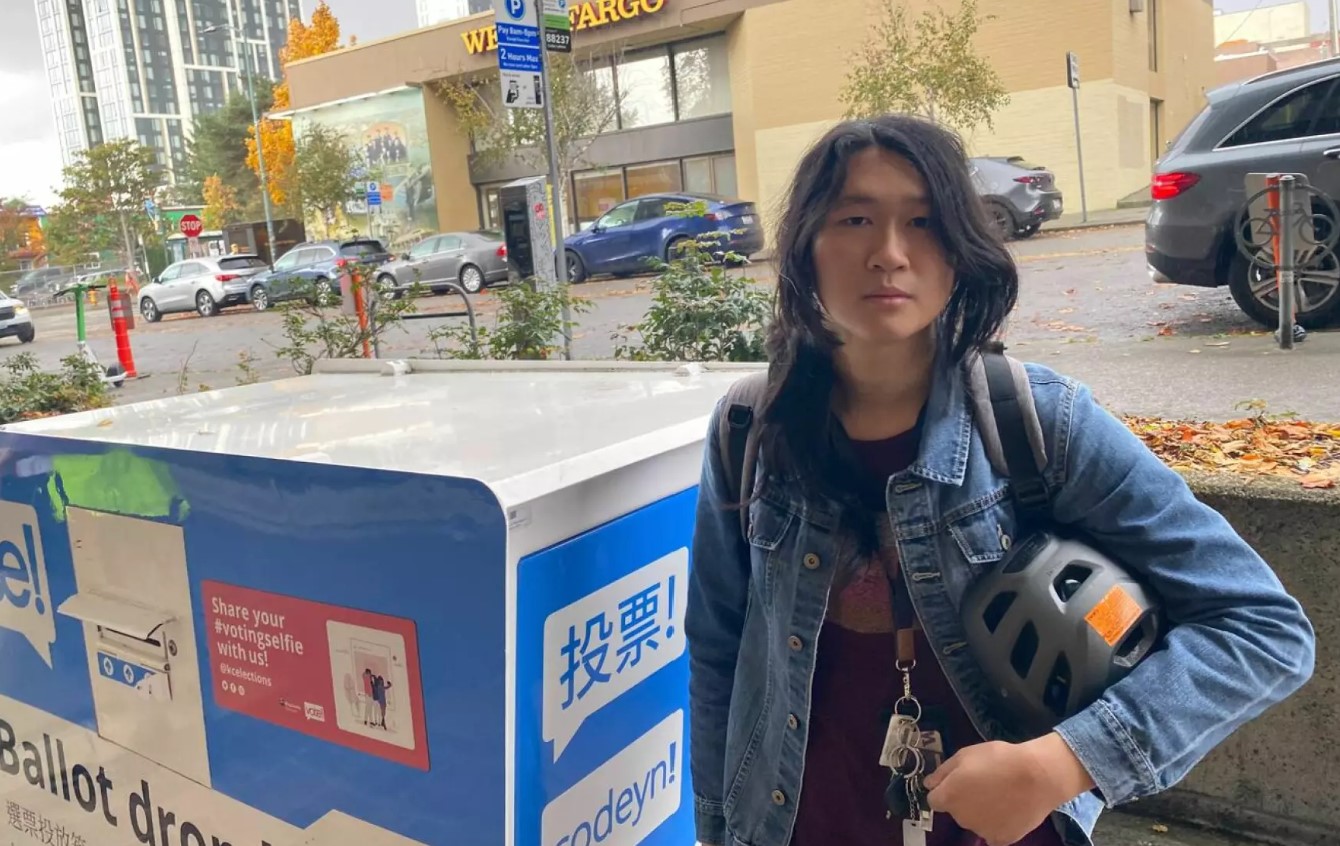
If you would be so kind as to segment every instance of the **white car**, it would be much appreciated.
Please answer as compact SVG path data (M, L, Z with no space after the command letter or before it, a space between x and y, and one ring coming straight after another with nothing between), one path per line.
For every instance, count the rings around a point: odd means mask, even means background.
M205 317L214 316L221 308L248 303L252 277L269 269L263 259L253 253L228 256L193 258L171 264L155 279L140 290L138 307L141 315L146 322L157 322L164 314L194 311Z
M28 307L21 301L10 296L0 293L0 338L7 337L17 337L20 343L26 344L33 341L35 337L35 330Z

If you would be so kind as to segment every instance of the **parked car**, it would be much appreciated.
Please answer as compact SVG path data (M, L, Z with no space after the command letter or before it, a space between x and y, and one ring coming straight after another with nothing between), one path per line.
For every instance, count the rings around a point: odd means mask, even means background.
M1037 233L1045 222L1059 218L1064 210L1063 195L1055 186L1054 175L1045 168L1031 163L1018 156L1006 157L977 157L970 159L970 169L975 185L998 232L1003 239L1031 237Z
M260 256L249 254L227 256L191 258L172 263L157 277L140 289L138 305L141 316L148 322L157 322L164 314L194 311L204 317L214 316L221 308L248 303L250 280L267 268Z
M367 238L302 242L279 258L270 271L261 273L251 280L249 297L254 309L263 311L275 302L310 296L336 298L340 297L339 276L348 269L360 268L369 273L390 259L391 255L379 240Z
M23 301L8 295L0 294L0 338L9 337L16 337L22 345L32 342L35 337L35 328L28 308Z
M477 293L486 287L508 279L507 253L503 235L498 231L479 230L475 231L442 233L430 236L417 243L404 255L385 264L379 269L377 278L384 290L393 290L397 296L418 283L438 294L445 289L445 283L455 282L470 294Z
M710 194L685 192L647 195L617 205L600 217L586 230L568 237L564 242L569 281L580 282L595 274L629 275L647 271L649 258L671 259L680 245L698 236L712 232L724 233L726 237L720 243L720 251L728 250L747 257L760 251L764 244L763 230L753 203ZM674 203L689 203L703 201L707 207L705 216L685 217L668 214L667 205Z
M1240 226L1253 243L1265 240L1250 234L1245 207L1248 199L1245 182L1249 173L1291 172L1305 175L1311 185L1338 202L1340 196L1340 60L1329 59L1221 86L1207 93L1205 107L1169 145L1155 167L1151 187L1153 203L1146 219L1146 257L1150 275L1157 282L1212 287L1227 285L1236 303L1248 316L1267 326L1278 326L1278 297L1272 272L1254 265L1239 249L1235 232ZM1340 265L1334 252L1313 249L1300 273L1297 322L1308 329L1340 323ZM1325 238L1335 225L1326 203L1313 202L1315 234Z

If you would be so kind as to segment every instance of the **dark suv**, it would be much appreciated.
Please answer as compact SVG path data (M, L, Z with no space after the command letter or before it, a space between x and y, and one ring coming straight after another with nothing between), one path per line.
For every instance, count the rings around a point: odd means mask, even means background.
M1313 187L1334 200L1340 200L1340 59L1330 59L1223 86L1207 93L1207 105L1171 144L1155 167L1151 187L1153 203L1146 222L1146 253L1150 275L1155 281L1209 287L1228 285L1239 308L1265 326L1278 326L1278 298L1272 273L1253 265L1239 250L1234 228L1246 227L1247 175L1253 173L1302 173ZM1313 328L1340 323L1340 261L1329 251L1315 250L1299 274L1298 323ZM1315 234L1324 239L1334 224L1328 204L1313 202Z
M340 296L339 276L347 266L362 265L366 272L390 260L391 255L379 240L364 238L299 243L279 258L271 271L252 277L249 298L255 310L265 310L271 303L313 294L336 298Z

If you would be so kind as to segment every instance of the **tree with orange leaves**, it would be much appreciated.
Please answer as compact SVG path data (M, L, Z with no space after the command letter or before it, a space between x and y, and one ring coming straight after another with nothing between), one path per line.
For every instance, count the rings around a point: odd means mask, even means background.
M264 119L259 123L259 133L263 149L267 180L271 199L276 205L297 208L300 204L300 198L294 196L294 141L290 122ZM304 24L298 17L290 20L287 42L280 52L280 62L286 67L289 63L340 49L340 29L338 21L327 6L325 0L321 0L312 14L310 24ZM273 109L277 111L290 108L290 99L286 71L284 81L274 89ZM256 148L257 127L253 126L247 142L247 165L259 175L259 164Z

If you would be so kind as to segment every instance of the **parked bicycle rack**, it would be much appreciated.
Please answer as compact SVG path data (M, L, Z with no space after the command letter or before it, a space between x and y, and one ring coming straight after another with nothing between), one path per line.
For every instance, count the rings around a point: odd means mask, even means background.
M1336 243L1340 238L1340 210L1329 196L1310 185L1305 175L1297 173L1251 173L1244 179L1248 199L1244 205L1235 233L1238 250L1253 266L1262 270L1262 289L1274 278L1279 322L1275 337L1281 349L1289 350L1308 336L1296 320L1299 299L1302 294L1303 275L1309 267L1319 264L1328 253L1334 259Z
M448 294L454 294L460 297L464 304L464 311L435 312L431 313L402 315L400 319L405 321L460 317L468 317L472 346L477 346L478 342L477 325L474 311L468 293L458 284L449 282L445 285ZM379 358L379 350L375 350L373 357Z

